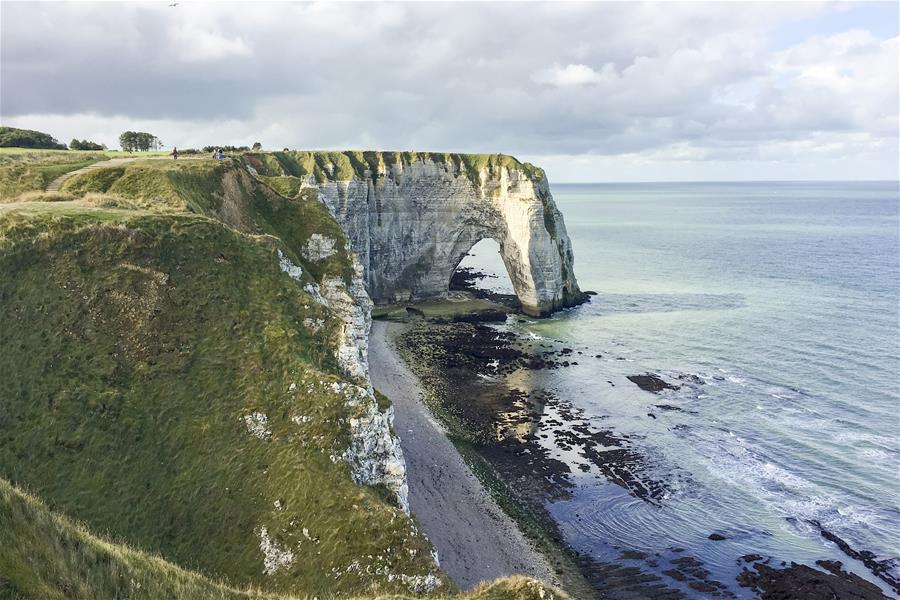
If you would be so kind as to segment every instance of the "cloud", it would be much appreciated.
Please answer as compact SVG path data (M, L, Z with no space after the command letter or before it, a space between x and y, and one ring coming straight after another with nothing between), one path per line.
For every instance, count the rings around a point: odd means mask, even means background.
M615 79L614 66L608 62L599 73L585 64L569 64L564 67L555 62L552 67L540 70L532 74L531 79L537 83L561 87L575 85L594 84Z
M200 62L219 61L230 57L243 56L249 56L253 53L247 43L240 37L229 38L217 32L203 29L195 24L188 23L179 25L171 30L169 44L178 49L178 60L185 62Z
M270 147L365 147L503 152L532 156L607 156L627 160L669 160L673 165L693 161L804 161L809 156L846 154L848 162L880 152L884 163L897 156L898 104L898 41L862 28L817 34L785 35L795 24L799 32L833 10L855 11L845 5L806 3L648 3L253 3L182 3L173 9L162 3L3 3L0 114L4 123L47 129L62 139L94 135L112 146L120 128L147 128L178 147L261 141ZM887 4L877 9L896 22L897 6Z

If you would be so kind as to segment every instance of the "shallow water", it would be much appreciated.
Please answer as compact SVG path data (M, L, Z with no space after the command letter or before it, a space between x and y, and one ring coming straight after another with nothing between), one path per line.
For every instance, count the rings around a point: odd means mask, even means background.
M685 548L737 595L748 595L734 583L741 555L753 553L809 564L824 557L843 561L847 569L878 582L864 566L848 558L806 521L816 520L856 548L870 550L883 560L900 556L900 311L900 206L897 183L718 183L714 184L649 184L555 185L552 190L574 245L576 274L582 289L599 292L591 303L546 319L509 326L604 359L582 361L566 369L536 373L530 385L546 388L581 409L600 427L629 437L655 474L669 483L671 491L658 505L642 501L591 473L573 469L577 486L572 498L549 505L571 545L602 560L616 560L624 548L671 556L673 548ZM501 290L507 281L495 249L480 244L463 265L483 267L503 275L486 281ZM651 371L684 385L657 395L639 389L624 377ZM687 373L698 376L692 383L674 379ZM723 534L728 540L709 541L712 532Z

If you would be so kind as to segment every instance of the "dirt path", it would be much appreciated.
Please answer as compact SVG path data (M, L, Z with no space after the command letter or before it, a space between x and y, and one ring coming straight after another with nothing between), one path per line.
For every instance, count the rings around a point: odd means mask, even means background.
M60 191L62 184L71 177L96 169L109 167L137 160L137 158L114 158L107 160L103 160L79 169L62 174L50 182L46 188L46 192L55 192Z
M405 326L396 323L374 321L369 342L369 360L372 385L391 399L395 408L395 431L400 437L408 471L410 507L438 552L441 567L462 587L468 589L481 581L514 574L524 574L555 584L556 580L549 565L521 533L513 521L497 506L468 467L421 400L422 393L418 381L394 351L392 339Z
M172 160L171 156L149 156L145 157L137 156L136 157L116 158L97 162L79 169L65 173L56 178L49 183L46 188L46 192L55 192L60 191L61 187L65 181L74 176L97 169L112 167L122 164L138 160ZM180 157L179 160L194 160L204 158L207 156L193 156L188 156Z

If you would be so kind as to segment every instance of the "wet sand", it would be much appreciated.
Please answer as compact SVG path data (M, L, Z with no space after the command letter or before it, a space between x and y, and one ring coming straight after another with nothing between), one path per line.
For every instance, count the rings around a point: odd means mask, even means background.
M408 471L410 507L437 551L441 567L463 588L468 589L482 581L515 574L528 575L553 584L558 583L545 559L521 533L514 522L500 509L468 467L441 427L421 400L423 393L418 380L394 351L392 339L406 325L382 321L374 321L369 342L369 360L372 385L391 399L395 408L395 432L400 436Z

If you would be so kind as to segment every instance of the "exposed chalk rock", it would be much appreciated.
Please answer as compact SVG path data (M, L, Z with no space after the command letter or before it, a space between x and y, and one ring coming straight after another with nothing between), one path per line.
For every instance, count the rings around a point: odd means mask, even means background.
M260 530L260 549L263 553L264 573L270 576L277 572L280 568L290 565L294 561L295 555L288 549L282 549L269 537L267 529L264 525Z
M401 574L400 576L402 581L412 593L419 594L427 594L432 592L441 585L441 581L433 574L412 576Z
M318 188L320 197L342 227L363 265L363 275L370 297L378 304L443 297L447 294L450 278L467 252L482 238L496 239L516 294L525 312L537 317L580 302L583 297L573 273L573 254L561 213L556 209L544 172L509 161L511 166L482 167L476 174L457 163L436 161L423 154L412 162L384 164L379 171L366 170L364 176L356 175L346 181L316 181L311 175L308 184Z
M267 440L271 438L272 433L270 429L267 415L260 412L255 412L243 417L247 429L250 434L260 439Z
M279 260L279 267L293 279L300 282L302 278L302 268L296 265L279 249L277 252Z
M305 318L303 321L304 326L310 329L311 331L316 332L320 331L324 325L324 320L319 318L320 319Z
M325 278L320 285L309 283L303 288L319 302L330 309L341 321L336 342L336 358L343 374L361 385L347 383L333 384L332 390L343 395L350 411L350 445L341 456L335 456L334 460L344 459L350 466L352 479L358 484L371 485L383 485L393 492L401 509L409 513L406 467L398 437L392 433L393 408L382 411L379 407L369 380L368 359L368 337L371 324L371 311L372 305L362 280L362 268L356 256L351 256L354 271L349 285L340 277ZM260 438L259 412L244 418L251 432ZM298 425L307 420L296 416L291 419ZM268 431L268 420L262 421L262 430ZM279 254L280 263L283 255Z
M343 458L351 467L351 474L355 482L368 485L381 484L393 491L402 510L409 513L408 496L408 485L406 477L406 466L399 440L392 432L394 414L393 406L381 411L371 389L345 383L335 383L331 385L335 391L344 395L352 415L349 420L351 437L351 443L344 453Z
M319 286L313 283L307 283L303 288L306 292L312 296L313 300L320 304L325 305L328 303L322 295L321 295Z
M335 254L335 240L329 237L317 233L313 233L308 240L303 249L303 257L312 261L319 261L324 260Z
M348 287L341 278L325 278L319 290L326 303L343 321L339 333L337 357L341 369L349 376L368 381L368 336L371 325L371 313L372 303L368 296L358 272ZM358 261L354 261L354 265L358 268Z

